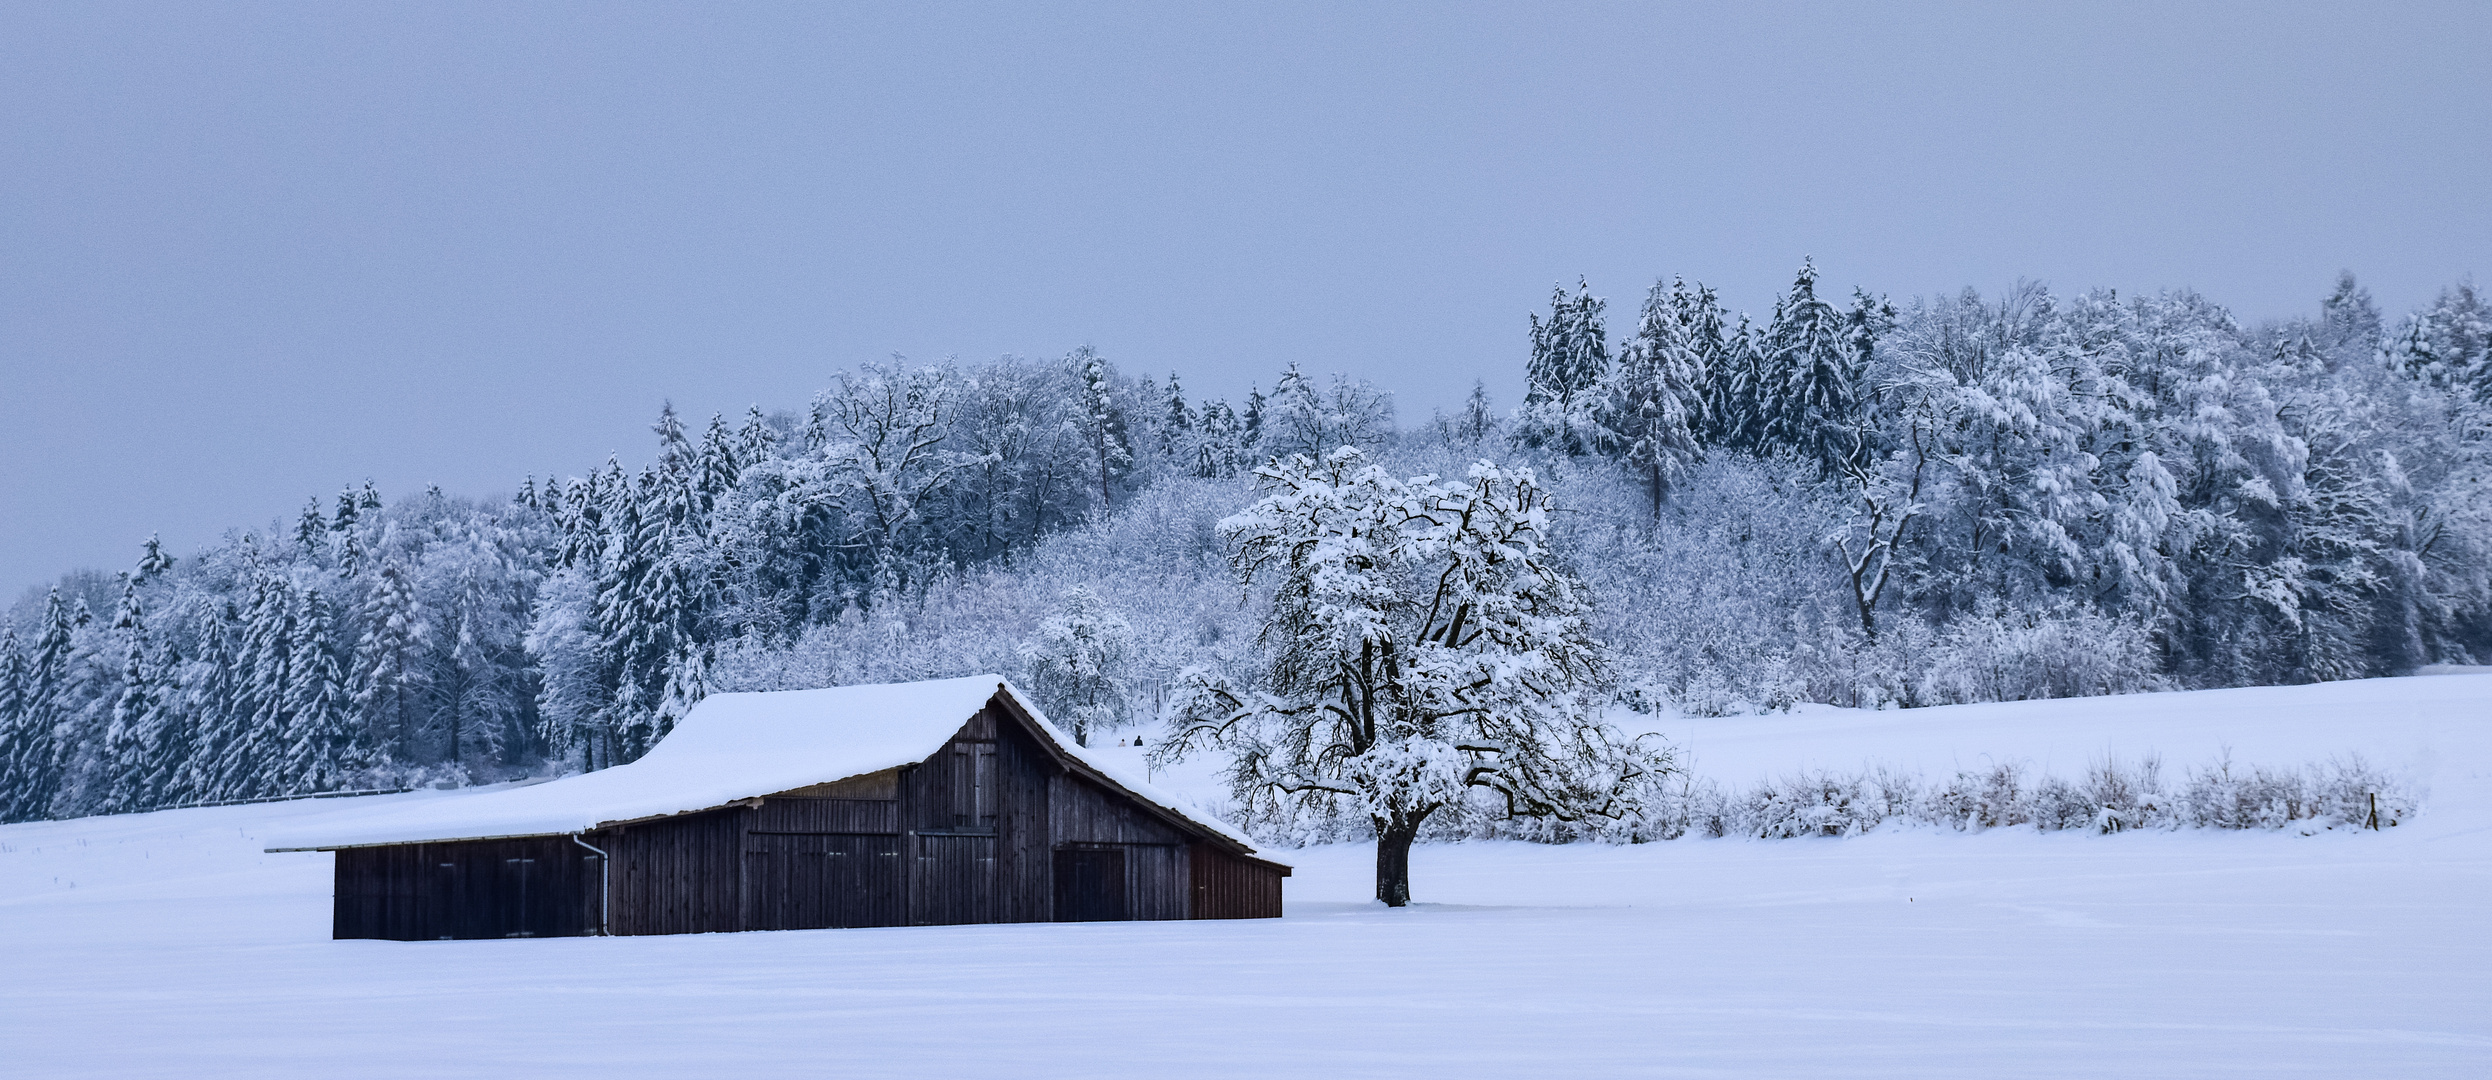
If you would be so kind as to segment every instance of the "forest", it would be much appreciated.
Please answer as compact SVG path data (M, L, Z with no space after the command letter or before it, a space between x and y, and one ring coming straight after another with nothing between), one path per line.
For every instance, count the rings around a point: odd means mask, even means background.
M1289 365L1241 401L1205 400L1084 348L1059 359L864 364L839 374L804 407L694 420L661 410L647 466L570 467L491 499L355 485L191 553L146 540L125 572L72 572L14 602L0 619L0 820L28 820L329 792L472 784L608 767L645 753L704 694L1005 672L1081 739L1182 740L1208 694L1263 701L1291 677L1290 628L1273 631L1294 579L1252 572L1281 491L1352 455L1399 491L1511 493L1570 606L1563 646L1588 708L1614 715L1755 713L1811 702L1882 708L2361 678L2492 657L2492 312L2469 282L2393 319L2347 274L2308 317L2248 325L2194 292L2056 294L2041 285L1896 301L1861 290L1830 296L1806 264L1766 314L1734 313L1704 284L1668 278L1617 311L1579 282L1516 327L1527 393L1505 409L1478 385L1460 410L1406 421L1386 387ZM1262 828L1283 831L1293 805L1266 807Z

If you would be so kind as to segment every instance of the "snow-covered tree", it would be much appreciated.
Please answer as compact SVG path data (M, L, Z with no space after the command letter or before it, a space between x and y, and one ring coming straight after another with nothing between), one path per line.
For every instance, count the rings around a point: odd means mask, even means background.
M1866 434L1861 428L1857 364L1863 351L1842 313L1815 295L1816 273L1812 263L1805 261L1790 292L1777 307L1777 318L1766 332L1757 406L1761 415L1760 440L1764 447L1793 453L1818 463L1821 475L1832 476L1867 453Z
M1607 383L1602 413L1606 449L1641 479L1649 495L1653 520L1660 519L1663 502L1676 478L1703 457L1694 432L1701 419L1702 356L1690 334L1690 315L1696 299L1681 281L1666 287L1657 281L1646 298L1635 337L1627 345Z
M1089 346L1082 346L1067 358L1066 365L1076 372L1080 381L1080 413L1083 436L1089 448L1095 475L1095 487L1102 510L1113 507L1113 493L1132 473L1137 463L1123 403L1119 399L1109 364Z
M61 780L63 696L70 682L74 628L69 606L65 605L56 587L47 593L31 655L27 658L17 718L7 743L7 769L8 820L31 820L50 817Z
M1167 760L1202 747L1232 754L1231 780L1238 798L1263 809L1337 803L1369 820L1378 838L1377 896L1392 906L1409 902L1408 849L1427 819L1481 790L1506 814L1574 820L1631 814L1642 791L1669 763L1655 741L1627 738L1598 721L1593 692L1603 676L1605 652L1587 630L1580 586L1546 551L1549 498L1530 472L1477 463L1464 481L1395 477L1354 448L1341 448L1320 462L1297 456L1258 471L1265 497L1222 524L1240 580L1272 589L1261 641L1267 661L1238 678L1199 668L1185 674L1173 705L1176 736L1158 751Z
M1600 389L1609 373L1611 360L1603 316L1607 301L1590 295L1588 282L1579 282L1578 292L1570 297L1560 285L1553 290L1549 317L1529 316L1530 356L1526 367L1527 393L1515 419L1514 437L1524 446L1549 448L1568 455L1588 454L1601 444Z
M1375 447L1393 435L1394 413L1392 397L1369 383L1336 373L1327 386L1320 386L1293 362L1283 371L1264 410L1263 451L1274 456L1303 455L1320 457L1342 446Z
M1052 718L1070 729L1078 745L1087 746L1092 733L1122 726L1129 712L1128 684L1136 647L1132 626L1088 588L1078 586L1066 591L1060 611L1043 621L1017 651L1029 676L1031 689Z
M302 592L289 649L289 666L294 674L288 687L291 728L280 771L289 792L334 791L346 786L347 777L364 767L337 653L334 625L327 601L317 588Z
M405 761L415 760L416 713L422 673L418 665L429 631L406 566L393 561L381 567L359 613L363 631L355 646L349 672L350 701L361 728L359 739L366 746L387 748L382 757Z
M0 622L0 822L25 820L33 816L22 803L31 779L23 774L21 762L28 757L33 739L29 706L29 675L26 659L13 626Z

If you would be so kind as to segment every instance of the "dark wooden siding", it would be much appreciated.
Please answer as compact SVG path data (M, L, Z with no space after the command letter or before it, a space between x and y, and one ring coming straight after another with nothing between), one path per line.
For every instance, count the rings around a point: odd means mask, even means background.
M763 833L799 833L896 834L899 830L899 803L894 800L872 800L806 797L773 797L764 801L752 824L752 831Z
M910 870L910 921L917 925L940 925L993 922L995 901L996 837L989 835L920 834L914 837L917 856Z
M588 842L607 850L613 858L611 933L622 935L716 932L742 929L742 850L749 812L740 806L631 825L589 837Z
M333 933L334 937L412 940L580 935L596 931L594 906L595 856L560 837L347 849L336 852Z
M1200 919L1276 918L1282 915L1282 878L1288 872L1283 868L1200 844L1192 848L1191 875L1193 894L1190 917Z
M903 920L905 871L901 836L893 835L757 833L747 836L744 929L781 930L899 925Z
M1049 810L1054 844L1060 851L1114 847L1122 850L1124 918L1140 921L1188 918L1190 886L1186 842L1191 839L1131 799L1076 775L1058 774L1050 786Z
M1181 844L1190 839L1138 804L1078 776L1063 773L1051 784L1049 808L1053 839L1057 844L1078 843L1158 844Z
M1049 792L1054 767L1048 751L1014 722L996 725L998 801L997 832L997 892L993 914L994 922L1046 922L1054 918Z

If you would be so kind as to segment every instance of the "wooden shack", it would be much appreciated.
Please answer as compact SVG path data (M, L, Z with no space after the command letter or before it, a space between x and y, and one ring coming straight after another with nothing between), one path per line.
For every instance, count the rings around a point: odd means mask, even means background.
M1287 866L1260 856L1244 836L1074 745L1001 680L990 676L914 684L710 697L642 760L608 770L495 793L419 797L271 849L335 852L334 937L407 940L612 934L619 935L1004 922L1278 918Z

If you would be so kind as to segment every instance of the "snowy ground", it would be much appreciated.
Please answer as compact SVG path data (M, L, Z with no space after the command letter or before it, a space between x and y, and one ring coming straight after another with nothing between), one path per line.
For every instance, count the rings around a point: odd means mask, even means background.
M2427 792L2422 817L2385 834L2166 833L2111 836L1896 831L1843 841L1676 841L1635 847L1482 844L1424 847L1413 859L1419 906L1392 912L1369 903L1368 848L1296 851L1287 919L1257 922L918 928L652 938L399 943L328 941L328 856L260 854L258 837L342 811L333 801L0 826L0 1076L720 1076L740 1072L842 1076L2486 1076L2492 1062L2492 675L2462 675L2324 686L1872 714L1833 712L1674 724L1701 771L1741 784L1781 770L1887 763L1931 772L2009 755L2071 775L2093 756L2160 751L2170 766L2203 763L2228 744L2239 762L2282 765L2358 750Z

